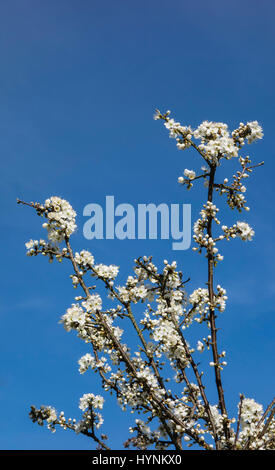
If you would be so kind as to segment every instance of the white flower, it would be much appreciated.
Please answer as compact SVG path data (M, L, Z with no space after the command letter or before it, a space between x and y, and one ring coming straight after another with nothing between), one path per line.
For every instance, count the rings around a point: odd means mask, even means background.
M47 419L47 423L50 423L48 424L55 422L57 419L57 414L55 408L54 408L50 406L49 407L48 405L47 410L49 414L48 418Z
M78 305L80 304L72 304L72 306L71 307L67 309L66 313L62 316L61 321L63 323L66 330L69 331L72 329L77 329L83 327L86 321L86 314L83 309Z
M235 144L234 139L230 135L228 131L228 126L225 124L220 122L204 121L194 132L194 137L201 140L201 144L199 145L199 149L203 151L206 155L208 159L215 161L217 160L217 158L222 156L228 159L232 157L238 157L238 148Z
M83 411L85 411L90 406L96 409L96 408L103 409L104 399L102 396L98 395L94 395L93 393L88 393L90 394L84 394L80 399L79 408Z
M119 293L120 297L123 302L129 302L130 298L129 296L129 292L125 286L119 286L117 289Z
M167 111L166 115L167 119L165 119L165 123L164 124L165 126L170 132L169 136L176 139L178 149L183 150L191 146L192 140L191 142L192 134L192 129L188 126L182 126L179 122L175 122L175 120L167 117L169 113ZM161 118L160 113L156 118L158 119Z
M217 432L222 432L223 430L223 420L222 416L219 411L217 405L212 406L210 405L211 414L215 424Z
M95 265L94 268L98 276L103 278L106 279L111 280L115 279L118 274L119 270L118 266L112 265L108 266L103 264L98 264L100 265Z
M196 173L192 170L185 169L184 171L184 175L189 179L191 180L195 178L196 177Z
M251 133L248 135L247 140L247 141L249 144L256 140L261 139L262 139L263 135L262 127L259 125L258 121L251 121L253 122L248 122L247 125L249 128Z
M132 289L131 290L131 294L133 294L136 299L145 299L148 294L148 292L144 285L140 285L140 286L135 287Z
M256 140L261 139L262 139L263 135L263 131L261 126L259 125L258 121L250 121L252 122L247 122L247 124L240 122L239 127L232 132L232 136L233 138L239 145L241 148L244 144L245 140L245 138L247 139L247 143L250 144Z
M246 241L247 240L251 241L255 233L253 229L247 223L243 222L237 222L237 235L240 236L241 239Z
M102 306L102 300L100 296L101 295L95 294L94 295L90 295L87 299L87 300L82 302L82 306L90 313L96 313L96 311L101 310Z
M190 295L189 300L190 304L192 304L195 309L194 311L199 314L202 315L208 311L209 307L208 303L209 301L209 296L208 289L204 288L199 288L195 290L194 290L192 294Z
M203 352L204 348L204 344L200 341L198 341L197 344L197 349L199 352Z
M249 423L257 421L260 419L263 413L263 409L262 405L257 403L254 399L245 398L243 401L242 406L242 412L241 416L242 420L242 424L244 427L245 423Z
M62 241L65 235L69 237L76 229L75 219L76 213L73 209L69 202L56 196L52 196L52 197L46 200L44 205L44 209L46 209L45 214L49 222L48 224L43 224L43 227L47 228L48 232L48 236L51 241L55 243Z
M28 250L32 249L35 245L35 241L31 239L30 241L25 243L25 246L27 249Z
M92 267L94 264L94 258L92 254L88 251L86 250L82 250L80 253L80 255L77 251L75 254L75 260L77 264L82 265L85 267Z
M79 370L80 374L82 374L88 370L88 369L94 365L95 361L91 354L87 353L87 354L81 357L78 362L79 366Z

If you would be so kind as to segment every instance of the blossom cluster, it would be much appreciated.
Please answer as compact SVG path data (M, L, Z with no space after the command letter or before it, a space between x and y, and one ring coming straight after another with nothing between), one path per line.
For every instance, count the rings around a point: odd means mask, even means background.
M76 225L75 221L76 213L73 209L69 202L56 196L52 196L52 197L46 200L44 206L44 210L43 212L49 222L42 225L45 229L46 227L48 231L48 239L55 243L63 240L64 235L69 237L76 229Z
M221 158L229 159L233 157L238 157L239 153L239 149L243 146L246 138L248 144L249 144L263 137L263 132L261 127L257 121L248 122L247 124L240 123L239 127L230 133L227 124L220 122L204 121L193 131L190 126L183 126L170 117L170 110L163 114L157 109L154 119L163 119L165 127L169 130L169 134L171 138L175 138L177 142L177 146L181 151L192 146L196 148L196 144L192 140L193 137L201 142L197 147L206 161L213 162L217 164Z

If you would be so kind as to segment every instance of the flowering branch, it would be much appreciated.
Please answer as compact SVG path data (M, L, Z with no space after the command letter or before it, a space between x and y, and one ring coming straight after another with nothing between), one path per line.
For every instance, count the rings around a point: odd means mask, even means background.
M146 420L135 419L135 425L130 428L130 433L136 434L125 442L125 447L166 449L172 446L178 450L194 446L206 449L274 449L275 410L273 401L264 414L261 405L241 394L237 420L228 416L221 372L227 364L224 360L225 351L219 352L216 321L220 312L224 312L227 298L225 289L218 285L214 287L214 269L223 258L216 245L221 241L239 237L243 240L252 240L255 231L244 221L238 221L230 227L221 225L217 215L219 210L214 203L214 192L227 197L227 203L231 209L248 210L244 196L246 189L243 182L259 164L251 165L250 157L243 157L239 155L243 145L262 138L262 130L257 121L242 124L230 134L225 124L205 121L194 131L188 126L183 126L170 118L170 111L162 115L158 110L154 118L163 120L171 138L175 138L179 149L193 148L203 160L202 174L197 176L194 170L184 169L184 176L177 180L189 189L201 179L207 188L207 199L194 226L194 251L204 252L207 259L207 288L198 288L187 296L183 275L177 268L177 263L165 261L161 273L154 264L151 256L135 259L134 274L128 277L124 285L116 284L119 268L113 265L96 264L94 257L89 251L74 252L71 243L71 236L76 228L75 218L76 214L68 202L56 196L47 199L44 204L16 201L36 210L37 214L45 218L43 226L48 231L48 240L31 240L26 244L28 256L46 255L50 262L68 260L72 268L71 280L74 288L80 288L82 293L60 319L67 331L75 330L80 338L90 345L91 351L78 360L80 374L92 370L99 375L104 392L114 393L121 408L137 415L143 413ZM30 418L39 424L47 423L49 429L54 430L57 425L85 435L93 440L101 449L108 449L105 433L99 439L95 430L102 426L103 418L98 409L103 409L104 398L89 392L81 397L79 406L83 413L81 420L65 420L63 412L58 416L53 407L31 408ZM197 354L211 351L211 360L209 364L213 369L218 402L215 406L210 404ZM232 185L225 178L223 182L216 182L217 171L222 162L236 156L242 168L233 175ZM195 321L208 329L209 334L199 340L195 349L188 341L188 330ZM101 296L95 292L96 285L89 285L88 275L96 282L102 282L114 307L103 309ZM131 348L122 342L123 331L121 325L128 320L133 332ZM143 314L134 311L137 304L143 305ZM214 236L214 225L221 226L221 231ZM171 374L175 374L170 387ZM200 140L198 145L193 138Z

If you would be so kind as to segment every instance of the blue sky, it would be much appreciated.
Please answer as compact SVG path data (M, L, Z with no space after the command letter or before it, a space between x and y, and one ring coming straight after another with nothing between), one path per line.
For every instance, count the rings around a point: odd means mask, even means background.
M173 252L169 240L88 241L82 237L83 207L90 202L103 204L107 195L114 195L117 203L191 203L193 222L199 212L204 190L185 192L176 181L185 168L200 169L200 161L191 153L178 151L161 124L152 120L154 108L171 109L175 118L194 127L204 119L225 122L233 129L242 121L258 120L264 128L264 140L246 149L256 162L265 159L265 166L256 171L248 184L247 194L251 212L243 216L255 229L256 235L252 244L236 240L222 249L226 258L217 271L215 280L228 290L228 306L219 323L222 348L227 350L228 366L224 372L225 388L229 411L234 413L240 392L266 405L274 397L275 381L273 372L275 279L274 270L274 71L274 2L249 0L225 2L172 0L168 1L57 1L11 0L0 4L1 105L0 109L1 143L2 284L1 311L2 328L0 381L1 419L0 445L2 449L90 449L92 444L85 438L62 430L53 435L45 429L32 424L28 417L29 405L51 404L69 416L78 416L78 400L83 393L100 391L96 377L78 374L77 361L89 348L73 335L66 333L58 321L73 300L75 292L71 287L68 267L48 263L45 259L25 257L24 242L44 235L40 219L29 209L16 205L16 198L41 202L51 195L59 195L69 200L78 213L79 230L73 239L74 247L92 250L98 262L118 264L121 268L121 283L129 273L135 257L145 254L153 255L156 262L177 259L180 267L191 280L190 288L202 285L206 279L205 260L191 251ZM106 406L104 431L109 431L111 445L118 450L128 435L129 419L110 401ZM211 388L209 397L214 404L217 396ZM234 165L228 164L228 175ZM225 216L233 220L227 210Z

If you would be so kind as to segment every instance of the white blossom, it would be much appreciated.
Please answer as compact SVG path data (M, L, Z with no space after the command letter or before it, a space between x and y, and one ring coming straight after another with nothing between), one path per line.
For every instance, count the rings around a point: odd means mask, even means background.
M103 264L98 264L100 265L95 265L94 268L95 271L98 276L109 280L115 279L118 274L119 270L119 269L117 266L113 265L108 266Z
M101 409L103 408L104 400L104 398L103 397L99 395L95 395L92 393L87 393L89 394L84 394L80 399L79 408L83 411L85 411L88 407L92 407L96 409L98 408Z
M86 313L79 304L72 304L72 306L71 307L67 309L66 313L62 316L61 321L63 323L66 330L69 331L72 329L76 329L84 327L85 324L87 320L87 316Z
M186 178L192 179L191 180L195 178L196 177L196 173L192 170L185 169L184 171L184 175L186 176Z
M258 422L261 417L263 413L263 409L262 405L258 403L253 399L248 398L244 398L242 405L241 413L242 423L243 427L249 425L250 423L254 421Z
M75 221L76 213L73 209L69 202L56 196L52 196L52 197L46 200L44 206L46 212L46 216L48 220L48 224L43 224L48 230L48 235L49 239L53 242L61 242L65 234L68 238L76 229Z
M92 267L94 264L94 258L92 254L88 251L86 250L82 250L80 253L76 252L75 255L75 262L76 260L77 264L82 265L85 267Z
M90 353L87 353L79 359L78 364L79 362L79 371L81 374L85 373L88 369L94 365L95 361L95 360L91 355Z
M250 227L248 223L242 222L237 222L237 235L240 236L241 239L247 241L245 240L249 240L251 241L255 233L254 230Z

